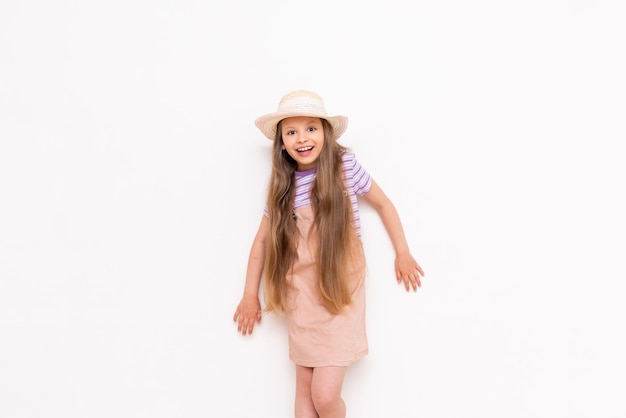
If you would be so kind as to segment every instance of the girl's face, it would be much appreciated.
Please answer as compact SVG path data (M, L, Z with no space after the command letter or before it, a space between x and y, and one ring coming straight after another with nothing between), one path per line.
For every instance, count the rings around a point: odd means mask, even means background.
M322 122L320 118L302 116L304 117L291 117L282 120L281 125L282 141L283 143L282 148L297 162L297 171L304 171L315 167L324 145L324 132Z

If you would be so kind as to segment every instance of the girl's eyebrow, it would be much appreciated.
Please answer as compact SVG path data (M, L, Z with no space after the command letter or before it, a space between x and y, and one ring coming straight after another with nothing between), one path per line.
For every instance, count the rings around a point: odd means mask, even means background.
M309 120L302 124L305 126L310 126L311 124L315 124L320 120L311 116L310 120ZM282 129L293 129L296 127L293 125L282 125Z

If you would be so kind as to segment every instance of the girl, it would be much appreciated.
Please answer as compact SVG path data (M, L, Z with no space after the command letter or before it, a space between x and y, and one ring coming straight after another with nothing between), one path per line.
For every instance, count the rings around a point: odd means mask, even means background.
M410 252L397 211L392 203L350 152L336 141L347 128L347 116L327 116L322 98L310 91L298 90L285 95L279 103L277 111L258 118L254 123L267 138L273 141L273 160L266 207L250 252L243 296L234 314L237 330L244 335L252 333L256 322L261 322L262 312L259 296L260 278L264 276L265 311L285 314L289 337L289 356L296 366L295 418L318 418L345 417L346 409L341 394L346 367L367 354L368 346L365 328L365 261L360 237L361 233L357 195L363 196L377 211L389 235L396 254L395 269L398 282L403 282L406 291L420 287L423 271Z

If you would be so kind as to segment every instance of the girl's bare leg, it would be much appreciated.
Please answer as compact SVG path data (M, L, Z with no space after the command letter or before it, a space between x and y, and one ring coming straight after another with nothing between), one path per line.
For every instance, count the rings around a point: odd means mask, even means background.
M296 365L296 386L295 409L295 418L319 418L314 405L313 402L311 391L313 375L313 368Z
M318 367L313 369L310 391L312 402L320 418L345 418L346 414L346 409L345 404L341 396L346 367Z

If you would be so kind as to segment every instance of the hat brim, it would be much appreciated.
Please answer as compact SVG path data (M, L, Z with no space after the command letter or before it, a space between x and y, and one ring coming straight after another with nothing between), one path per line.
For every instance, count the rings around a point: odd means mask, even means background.
M278 123L285 118L303 116L314 117L327 120L332 127L334 136L336 141L347 129L348 117L340 115L332 116L321 115L317 113L307 112L275 112L260 117L255 120L256 127L270 140L274 140L276 136L276 131Z

